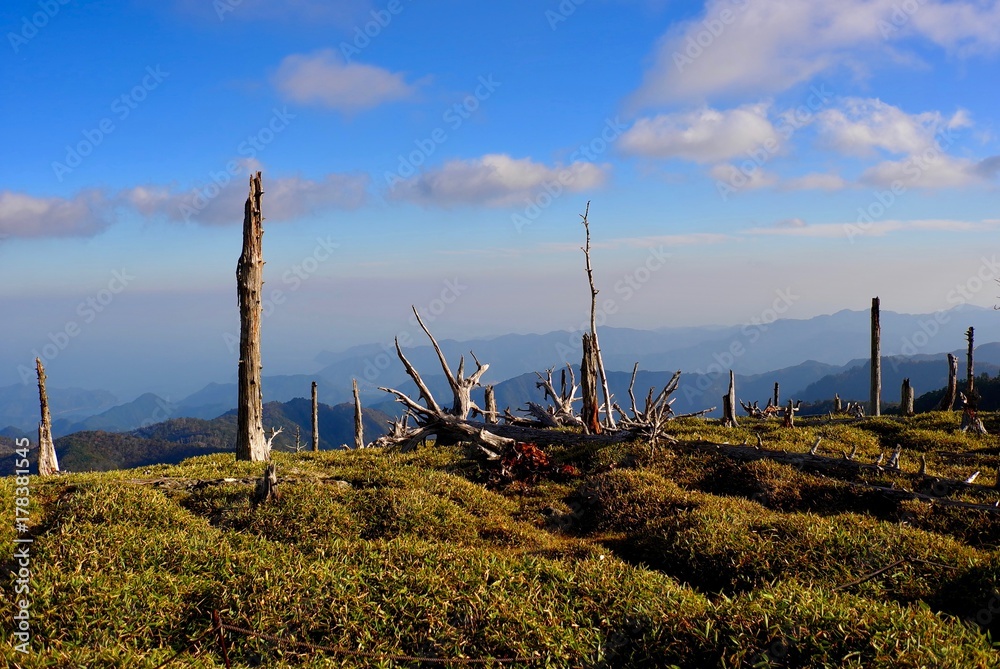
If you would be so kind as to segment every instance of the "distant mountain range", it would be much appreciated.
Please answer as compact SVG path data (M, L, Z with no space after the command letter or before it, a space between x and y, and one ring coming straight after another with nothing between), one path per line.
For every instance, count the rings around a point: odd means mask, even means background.
M138 467L161 463L172 464L193 456L235 451L236 415L234 411L210 420L191 418L175 418L127 432L112 432L100 430L79 431L54 440L60 468L65 471L100 471ZM272 402L264 405L265 432L270 436L272 428L283 430L275 439L273 446L276 450L296 450L296 427L299 434L299 449L311 450L311 400L298 399L285 403ZM354 404L327 405L319 404L318 418L321 450L332 450L354 442ZM373 409L364 409L363 424L366 442L372 441L386 433L390 416ZM5 430L0 438L0 475L12 475L14 466L14 439L23 435L14 430ZM37 451L37 440L32 436L32 445Z
M628 408L627 388L633 364L640 362L635 391L640 400L651 385L661 387L675 370L684 370L674 410L688 412L720 404L731 368L737 373L737 395L745 401L766 401L778 380L783 398L824 401L838 392L843 399L867 399L870 314L866 311L844 311L805 320L771 320L767 314L745 326L671 328L644 330L604 327L599 331L611 388L621 406ZM964 331L971 325L977 329L977 371L995 373L1000 358L1000 334L1000 317L992 310L963 305L939 314L913 315L881 312L885 399L893 399L901 379L908 376L919 394L945 384L947 370L943 352L950 350L964 357ZM236 407L236 383L210 383L192 395L175 401L148 394L123 404L105 390L59 389L57 378L49 377L54 435L62 436L81 431L127 431L173 418L215 419ZM266 376L263 380L264 402L285 402L309 396L313 380L317 382L321 401L332 406L351 400L351 380L357 378L365 406L395 416L401 407L377 387L394 387L411 393L415 389L391 347L371 344L336 352L322 352L316 359L325 366L314 375ZM562 331L543 334L516 334L466 341L445 340L440 343L454 370L461 355L472 365L470 350L491 367L482 382L495 384L499 406L515 409L531 398L541 398L534 372L580 362L579 334ZM0 425L34 433L38 419L37 389L31 384L0 387ZM450 395L433 348L422 344L403 349L437 395L447 401Z

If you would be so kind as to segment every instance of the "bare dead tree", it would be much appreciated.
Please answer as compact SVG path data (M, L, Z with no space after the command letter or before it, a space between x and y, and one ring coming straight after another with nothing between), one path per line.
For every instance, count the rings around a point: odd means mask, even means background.
M842 401L838 394L835 393L834 404L834 408L833 410L835 414L840 414L843 410L842 405Z
M952 411L957 398L957 378L958 360L955 355L949 353L947 357L949 366L949 373L947 389L938 410L947 411Z
M974 328L970 326L966 333L968 346L967 355L967 384L966 395L975 410L978 397L975 389L974 378Z
M363 449L365 445L363 434L363 418L362 407L358 389L357 380L353 379L354 412L355 428L355 449Z
M597 333L596 318L596 300L599 292L595 285L593 275L590 253L589 210L590 202L588 201L585 212L581 217L586 233L586 244L583 248L586 260L586 270L591 292L591 334L597 370L602 388L606 413L605 422L608 428L612 429L616 428L612 410L612 402Z
M318 389L317 382L313 381L311 387L311 400L312 398L311 410L312 452L319 452L320 448L320 444L318 424Z
M678 388L681 371L676 371L660 392L654 395L655 388L650 388L647 394L643 410L638 409L633 389L637 373L638 363L635 364L628 391L631 402L631 418L615 405L622 417L621 428L649 441L651 447L655 448L661 440L670 440L665 431L666 426L671 420L702 416L715 410L713 407L689 414L675 415L672 409L674 398L670 397Z
M260 329L262 312L263 258L262 251L263 219L261 209L262 190L261 175L259 171L250 178L249 195L245 205L243 232L243 249L236 270L241 323L240 357L238 371L238 401L236 455L237 460L250 461L266 461L270 457L264 435L261 372Z
M779 382L775 382L774 386L773 405L776 407L780 406Z
M585 422L574 412L573 403L582 399L576 396L578 388L574 374L571 366L567 364L566 369L562 370L560 390L556 391L552 376L553 369L547 369L544 378L540 373L535 372L539 379L536 383L537 388L543 390L545 400L551 401L552 406L548 408L543 407L533 402L528 402L526 411L544 425L551 427L572 426L583 426ZM570 381L568 386L566 380L568 370Z
M870 400L871 416L881 416L880 398L881 394L881 366L880 343L881 330L880 325L880 300L877 296L872 299L871 318L871 385Z
M46 389L46 376L41 359L36 357L36 367L38 382L40 409L40 420L38 430L39 447L38 460L38 475L47 476L57 473L59 469L58 462L53 442L51 426L51 418Z
M583 398L582 419L586 431L591 434L600 434L602 429L599 417L599 404L597 384L598 372L596 349L591 333L584 333L582 340L583 357L581 365L581 381Z
M914 391L910 383L909 378L905 378L902 383L901 392L901 404L900 411L901 415L908 417L914 416Z

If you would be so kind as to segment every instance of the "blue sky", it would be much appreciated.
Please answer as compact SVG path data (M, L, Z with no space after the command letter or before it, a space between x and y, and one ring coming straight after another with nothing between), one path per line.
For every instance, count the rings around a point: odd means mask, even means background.
M264 176L266 291L278 291L265 326L265 372L305 372L317 351L386 340L409 328L408 305L435 313L433 327L440 336L468 337L576 328L586 321L589 296L582 267L580 214L590 200L595 269L612 326L641 327L750 322L787 291L796 296L785 315L794 318L866 307L877 293L885 309L926 314L965 301L987 307L997 302L991 239L1000 223L995 197L1000 160L996 80L1000 34L1000 4L991 1L891 0L725 0L691 3L644 0L543 0L488 3L367 0L92 2L45 0L4 4L0 89L6 159L0 163L0 297L7 315L0 384L20 380L17 367L50 343L50 376L80 385L182 392L232 375L236 359L228 338L237 328L234 276L248 173L259 168ZM107 372L109 358L117 358L128 372Z

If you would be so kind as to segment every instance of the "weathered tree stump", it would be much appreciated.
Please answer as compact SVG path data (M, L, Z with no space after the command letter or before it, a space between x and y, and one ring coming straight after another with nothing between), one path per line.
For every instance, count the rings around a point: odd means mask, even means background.
M914 416L914 391L910 383L909 378L905 378L902 383L901 392L901 399L900 414L903 416L910 417Z
M363 449L365 445L363 434L363 413L356 379L353 379L353 392L355 408L354 416L355 422L355 449Z
M277 487L278 483L276 472L276 464L272 462L267 464L262 477L257 483L253 499L254 506L281 500Z
M723 396L723 415L722 426L734 428L738 426L735 407L736 403L735 382L734 372L730 369L730 378L729 389L727 395Z

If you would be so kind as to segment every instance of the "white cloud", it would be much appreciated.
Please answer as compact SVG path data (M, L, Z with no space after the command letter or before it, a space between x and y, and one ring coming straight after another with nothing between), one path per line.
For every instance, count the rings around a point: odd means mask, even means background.
M498 207L521 203L526 198L533 199L546 190L578 192L597 187L605 182L607 166L578 161L566 166L558 165L550 167L533 161L529 158L516 159L506 154L489 154L475 159L449 161L442 166L406 180L395 182L390 193L390 198L430 205L445 206L468 204Z
M840 0L831 3L814 0L709 0L702 15L671 28L657 46L653 64L631 102L643 106L687 100L708 100L741 93L759 95L782 91L838 67L847 67L863 74L868 62L883 54L891 57L881 61L913 62L899 54L898 41L915 36L961 54L995 49L1000 41L1000 9L994 0L923 0L912 15L900 14L900 0Z
M848 182L838 175L834 174L818 173L811 173L805 175L787 180L782 183L782 188L789 190L821 190L832 191L844 189L848 186Z
M939 111L909 114L894 106L877 99L848 98L842 101L842 108L824 110L818 114L818 131L832 147L845 154L865 156L875 154L875 148L898 154L918 154L935 146L939 134L945 131L968 127L972 124L966 111L959 110L949 118L945 118Z
M735 191L759 189L776 185L779 180L776 174L768 172L758 165L751 163L753 169L742 169L730 164L722 164L714 166L710 171L710 176L716 180L718 186L723 189L719 192L731 190ZM728 189L722 188L723 184L729 187Z
M402 73L394 73L376 66L353 62L347 64L340 54L330 49L324 49L311 54L295 54L285 57L270 80L286 100L302 104L316 105L346 112L355 112L376 107L384 103L408 99L415 95L417 88L407 83Z
M619 145L626 154L660 158L680 158L701 163L712 163L727 160L756 150L763 146L772 146L776 152L781 144L778 134L767 116L768 104L755 104L724 111L706 108L695 111L666 114L640 119L619 139Z
M30 238L53 237L89 237L97 234L113 223L113 204L101 190L84 190L67 199L59 197L39 197L12 191L0 191L0 238L11 237Z
M244 206L248 190L244 181L236 179L219 188L215 183L189 190L180 190L176 186L142 185L122 190L112 195L96 190L83 190L68 198L35 196L20 192L0 191L0 238L92 237L115 223L120 215L128 212L150 218L162 218L169 221L213 225L242 223ZM317 181L295 176L264 181L264 215L268 221L287 221L331 209L353 209L365 204L370 178L365 174L329 174Z
M861 176L861 182L874 186L888 188L894 185L910 188L932 189L968 186L983 182L983 176L978 170L979 164L968 159L952 157L932 148L923 154L896 161L884 161L866 170Z
M769 227L761 227L746 229L742 234L753 236L781 236L815 238L835 238L842 237L850 239L859 235L882 237L892 233L914 231L939 232L966 232L975 233L996 232L998 221L994 220L970 221L947 219L931 219L903 220L889 219L865 224L863 231L859 231L858 222L829 223L808 225L777 225Z
M241 179L235 179L220 187L212 183L194 189L182 190L171 187L150 185L138 186L122 192L119 197L142 215L162 217L174 221L213 225L237 224L242 222L243 210L248 191L246 183ZM329 174L319 180L311 180L296 176L264 180L264 193L263 208L265 218L270 221L287 221L328 209L353 209L365 204L370 178L365 174Z

